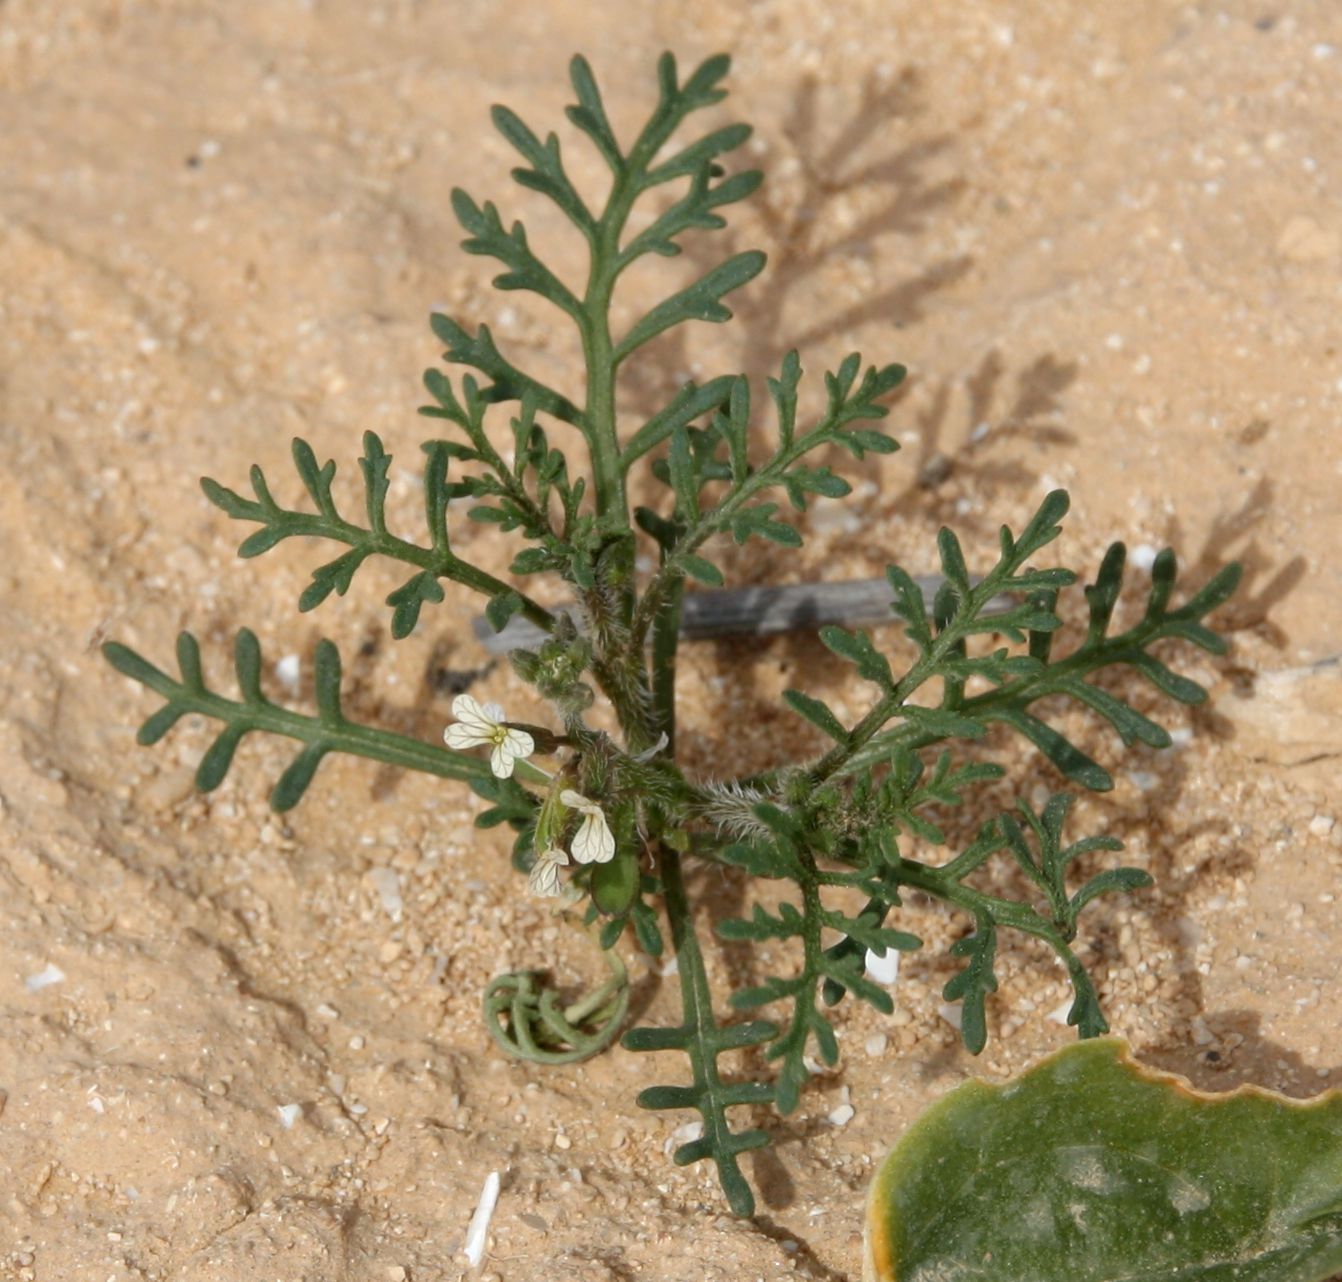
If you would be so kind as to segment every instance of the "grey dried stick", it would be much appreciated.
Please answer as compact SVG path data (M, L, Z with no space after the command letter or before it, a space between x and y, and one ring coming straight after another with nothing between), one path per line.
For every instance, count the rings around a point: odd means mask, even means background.
M686 593L683 599L680 630L683 640L702 640L736 636L767 636L796 630L814 630L826 625L871 626L899 622L891 609L892 593L885 577L837 582L731 588ZM476 617L473 627L478 638L489 652L502 655L521 647L533 648L545 639L540 629L516 615L498 634L484 617ZM939 574L915 576L929 609L943 580ZM995 598L984 613L996 612L1011 606L1010 597Z

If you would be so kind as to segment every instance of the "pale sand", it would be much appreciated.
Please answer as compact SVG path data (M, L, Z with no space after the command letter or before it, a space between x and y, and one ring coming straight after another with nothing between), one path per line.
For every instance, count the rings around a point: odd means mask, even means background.
M968 1073L1008 1074L1072 1035L1047 1017L1065 998L1060 972L1035 949L1004 939L989 1051L972 1062L937 1009L960 919L912 902L903 923L929 942L902 965L893 1020L851 1005L838 1012L843 1066L818 1080L750 1171L762 1192L757 1226L727 1217L709 1168L674 1169L663 1148L685 1115L641 1113L632 1099L649 1080L683 1080L684 1063L614 1051L590 1064L545 1072L502 1062L478 1020L479 993L500 969L552 964L566 984L597 974L591 955L520 892L501 833L473 834L465 790L348 761L327 762L300 809L269 818L264 799L291 749L250 741L217 794L191 794L205 728L187 724L152 751L132 741L155 702L104 665L95 643L116 636L166 665L179 627L194 628L219 679L237 625L256 628L271 661L298 654L303 698L318 635L341 643L352 710L433 740L449 715L437 672L481 666L464 591L396 646L380 599L399 579L381 566L311 616L292 608L320 551L298 545L240 564L237 528L203 501L199 474L240 486L254 460L293 498L288 440L300 432L352 477L362 429L376 428L396 453L392 504L406 531L418 530L419 372L438 355L425 314L441 302L571 389L574 349L543 307L489 292L490 263L462 254L447 195L456 183L518 215L561 261L575 249L541 199L510 186L511 151L488 127L488 104L505 100L542 133L561 120L569 52L589 54L624 135L649 104L655 54L735 51L730 117L754 121L767 186L702 253L761 244L774 261L726 329L697 326L629 371L628 422L687 372L765 371L794 342L813 376L853 347L913 371L891 420L905 450L879 465L849 466L857 521L818 511L806 553L751 549L728 557L735 583L879 573L888 555L928 571L937 524L951 519L979 557L1055 483L1076 501L1059 555L1092 570L1109 539L1181 549L1193 583L1240 556L1250 580L1221 622L1234 630L1231 658L1179 657L1215 694L1211 711L1158 713L1192 738L1169 753L1134 752L1116 790L1078 807L1078 826L1115 831L1159 881L1157 892L1090 910L1087 954L1113 1024L1152 1062L1210 1087L1251 1080L1300 1096L1342 1080L1338 874L1342 859L1342 675L1317 661L1342 651L1342 333L1342 16L1333 0L1211 6L1047 0L570 4L11 0L0 11L0 773L0 1277L21 1279L207 1282L440 1282L461 1276L467 1226L490 1170L503 1176L483 1277L525 1282L854 1277L865 1181L897 1129ZM798 683L854 714L865 697L813 641L687 649L682 734L691 766L721 772L783 760L803 742L777 691ZM622 321L686 270L675 260L630 281ZM652 1020L675 1018L674 989L634 966ZM501 570L504 540L459 523L459 546ZM472 689L518 708L525 692L500 668ZM1041 792L1057 780L1013 744L1004 750ZM1108 764L1121 760L1112 735L1070 720ZM721 996L746 960L710 949ZM599 164L563 133L579 177L598 180ZM400 921L384 905L389 869L399 874Z

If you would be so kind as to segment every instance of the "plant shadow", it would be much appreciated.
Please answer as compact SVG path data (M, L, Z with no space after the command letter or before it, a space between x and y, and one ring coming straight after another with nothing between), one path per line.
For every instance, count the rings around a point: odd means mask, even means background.
M789 325L788 314L809 301L804 296L828 270L850 258L868 259L881 238L924 233L931 217L952 204L968 187L964 179L930 177L928 168L953 149L953 138L945 133L911 141L866 160L874 141L924 115L921 72L909 66L888 79L868 72L848 120L831 133L820 124L820 80L810 76L800 82L777 133L787 150L788 179L777 197L767 187L754 208L771 257L765 277L731 300L744 336L741 367L754 387L775 372L788 350L811 348L874 320L902 328L919 320L929 297L965 276L973 263L968 256L950 256L890 286L833 309L809 310L804 320ZM651 414L679 389L680 371L693 367L683 326L657 341L651 359L629 373L627 391L632 404ZM729 226L712 238L698 238L686 253L700 273L745 248L740 230ZM854 195L867 189L878 193L871 208L858 216L851 211Z
M1233 1008L1210 1014L1206 1021L1210 1040L1201 1045L1189 1045L1187 1039L1164 1042L1143 1050L1141 1058L1153 1066L1186 1077L1196 1089L1219 1094L1246 1085L1275 1091L1291 1099L1308 1099L1342 1083L1342 1059L1323 1065L1308 1065L1300 1054L1264 1033L1261 1012Z

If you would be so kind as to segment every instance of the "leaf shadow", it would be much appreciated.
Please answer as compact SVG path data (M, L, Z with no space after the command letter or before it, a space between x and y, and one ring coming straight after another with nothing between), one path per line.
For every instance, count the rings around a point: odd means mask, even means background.
M1280 650L1289 643L1284 631L1269 616L1296 588L1307 574L1308 562L1299 554L1282 563L1276 563L1255 538L1258 529L1274 510L1276 488L1270 478L1261 477L1236 509L1217 515L1206 532L1201 550L1186 572L1208 577L1231 559L1240 561L1245 573L1237 592L1218 614L1222 629L1229 634L1252 631ZM1166 525L1164 540L1169 546L1178 548L1185 542L1185 533L1177 515L1172 514Z
M999 351L992 347L968 375L938 379L923 409L914 416L917 442L910 483L884 500L875 514L882 517L914 506L939 523L954 518L958 526L977 536L989 531L987 524L965 508L945 485L954 478L958 489L1030 491L1036 480L1035 474L1020 457L1000 457L1002 445L1025 444L1037 450L1075 445L1076 434L1062 425L1063 397L1078 378L1079 364L1046 352L1011 376ZM953 411L961 389L965 405L958 417Z
M879 291L789 325L787 314L806 301L803 295L830 268L850 258L869 259L878 240L895 235L911 236L925 232L932 216L952 204L968 187L964 179L930 177L929 167L953 149L953 136L943 133L907 142L867 160L873 144L894 128L911 123L925 113L921 72L909 65L889 79L868 71L847 121L831 132L821 122L821 81L810 75L800 82L777 132L786 148L789 185L775 198L767 187L755 206L769 243L770 264L762 279L731 299L744 339L741 367L755 387L778 368L786 351L808 349L871 321L884 321L900 329L921 319L928 298L962 278L973 264L969 256L949 256ZM632 402L649 413L666 403L693 362L684 326L656 341L655 358L630 371L626 386ZM686 255L701 273L744 248L742 232L730 225L713 237L693 241ZM850 213L853 195L868 188L879 193L871 208L859 214Z
M764 379L777 373L785 353L795 348L805 355L833 340L874 324L903 329L924 318L931 298L963 279L974 266L970 255L946 255L881 289L857 292L841 277L845 270L860 271L875 259L878 242L921 234L968 189L964 178L937 173L954 151L954 138L945 132L885 145L892 132L906 136L926 112L922 72L908 65L889 78L869 71L846 118L833 127L824 116L821 82L814 76L801 80L771 142L786 155L773 168L785 171L751 206L758 217L743 230L733 226L692 242L685 252L699 275L763 236L771 259L766 273L730 300L742 336L739 367L749 380L757 405L764 401ZM649 345L648 358L624 374L624 398L644 418L666 403L698 366L688 329L682 325ZM772 576L790 553L756 541L744 550L723 549L730 573L748 583ZM639 497L651 506L665 506L665 493L649 484ZM813 296L827 284L845 300L832 305ZM821 450L815 463L836 463L848 457ZM763 433L766 414L755 413L756 433ZM819 384L814 372L803 381L803 389Z

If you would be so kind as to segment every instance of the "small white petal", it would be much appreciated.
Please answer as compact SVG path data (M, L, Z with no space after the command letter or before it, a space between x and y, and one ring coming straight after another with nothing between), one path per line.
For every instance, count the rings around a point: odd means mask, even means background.
M879 956L873 949L867 949L865 956L865 969L868 976L877 983L888 986L894 985L898 978L900 963L900 952L892 947L888 947L883 956Z
M487 709L469 694L460 694L454 698L452 705L452 713L455 719L483 731L492 728L495 723L488 715Z
M485 720L493 726L497 726L507 719L502 706L493 702L483 705L481 713Z
M496 778L505 779L512 777L516 757L509 751L506 739L495 744L490 755L491 771Z
M560 878L558 867L548 860L539 859L533 867L529 875L528 886L531 893L538 897L558 897L561 892Z
M457 723L447 727L444 733L444 740L449 747L458 750L462 750L490 743L492 739L490 731L481 732L465 724Z
M591 814L595 805L584 796L570 789L564 789L560 795L560 802L569 808L576 809L587 814Z
M574 838L572 848L573 857L580 863L605 863L613 858L615 851L615 841L603 814L598 807L593 807L594 813L587 813Z
M501 1180L499 1172L493 1170L487 1177L478 1203L468 1226L463 1251L473 1269L478 1268L483 1261L487 1247L489 1227L499 1196Z
M506 730L503 742L507 749L514 757L523 758L530 756L535 750L534 738L525 731L510 728Z
M569 862L567 853L560 849L552 849L542 853L538 858L529 875L529 888L533 894L542 897L560 897L563 893L559 869Z

